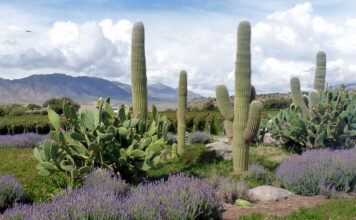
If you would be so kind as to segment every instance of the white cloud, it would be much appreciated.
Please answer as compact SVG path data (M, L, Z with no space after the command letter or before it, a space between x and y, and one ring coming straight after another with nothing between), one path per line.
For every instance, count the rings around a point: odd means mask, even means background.
M56 21L50 24L38 22L31 26L32 32L28 34L25 30L30 26L26 15L22 15L19 21L0 24L0 28L6 31L0 33L0 77L7 78L25 76L34 73L42 73L63 72L74 75L86 75L100 77L130 83L130 53L132 20L122 19L117 20L109 19L81 23L73 21ZM313 9L311 3L304 3L287 10L274 12L252 25L252 82L259 92L268 92L289 91L289 80L291 76L299 76L304 90L309 89L313 83L315 67L315 56L318 50L324 50L327 55L327 81L332 85L350 82L356 82L356 69L353 58L356 54L356 18L350 18L344 19L343 23L331 23L327 18L316 14ZM236 49L236 17L207 14L196 17L183 14L169 20L162 15L155 15L145 23L147 76L149 83L161 82L177 88L179 72L183 69L187 70L189 88L206 96L214 96L215 85L225 83L232 93L234 89L234 68ZM14 75L4 75L5 71Z

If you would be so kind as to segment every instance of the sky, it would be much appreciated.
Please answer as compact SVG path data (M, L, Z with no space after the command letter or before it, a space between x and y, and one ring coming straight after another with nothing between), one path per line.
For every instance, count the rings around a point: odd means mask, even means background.
M326 80L329 85L356 83L356 14L356 2L352 0L316 0L312 1L280 0L261 1L257 0L139 0L0 0L0 78L16 79L38 74L64 73L74 76L93 76L130 84L130 55L132 26L137 21L143 21L145 28L145 41L148 84L161 82L175 88L178 84L179 72L184 69L188 74L188 89L208 97L214 97L216 84L225 84L232 95L234 88L234 73L237 44L237 26L240 21L247 20L251 23L252 83L257 88L257 93L288 92L290 77L299 76L303 90L309 90L313 85L316 53L321 50L327 54L327 75Z

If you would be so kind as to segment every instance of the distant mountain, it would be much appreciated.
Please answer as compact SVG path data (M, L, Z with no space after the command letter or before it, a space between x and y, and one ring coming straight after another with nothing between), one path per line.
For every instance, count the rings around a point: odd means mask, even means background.
M350 84L345 84L346 89L348 90L352 90L356 91L356 83L352 83Z
M47 99L55 97L69 96L79 102L83 103L95 101L100 97L105 97L110 96L113 101L130 102L132 97L131 90L131 86L120 82L114 82L99 78L83 76L75 77L63 74L55 73L56 74L36 75L32 75L28 77L14 80L0 79L0 103L23 103L21 104L34 103L41 104ZM162 102L172 102L177 100L177 90L160 83L158 84L148 85L148 97L149 101ZM201 97L200 95L190 92L189 93L190 96Z

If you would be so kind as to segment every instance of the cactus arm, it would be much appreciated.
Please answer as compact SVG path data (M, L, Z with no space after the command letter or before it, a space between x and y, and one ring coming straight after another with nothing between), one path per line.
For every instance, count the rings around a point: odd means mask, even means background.
M243 134L243 138L246 142L250 142L253 138L254 139L258 131L260 125L262 108L263 104L259 101L253 101L250 105L249 113L248 118L247 124Z
M295 106L299 106L301 110L303 119L304 118L307 119L309 118L309 111L302 97L300 89L300 83L299 78L295 77L294 77L292 78L291 79L290 84L292 96L293 102Z
M226 120L233 121L234 115L234 113L232 105L230 101L230 99L228 91L225 85L217 85L216 88L216 99L219 110L222 115Z
M313 106L314 106L314 107L318 105L320 101L320 95L318 91L314 89L310 91L308 95L309 105L310 110Z
M178 150L177 148L178 155L182 155L184 151L185 146L185 142L186 122L186 116L187 96L187 74L184 70L180 72L179 84L178 93L178 109L177 113L178 125L178 139L177 137L178 145Z
M134 117L138 117L140 114L145 121L147 118L147 85L146 66L145 55L144 32L144 27L142 22L136 22L133 27L132 35L131 56L131 71L132 89L132 93L133 109Z
M303 100L307 108L309 108L309 99L307 95L302 95Z
M224 123L224 129L226 136L229 140L230 141L232 140L233 136L233 121L227 120L225 118Z
M237 57L235 72L235 97L234 108L233 141L233 169L235 173L239 173L244 171L248 169L248 165L249 147L248 143L243 139L243 133L245 129L247 120L251 93L251 54L250 49L251 27L248 21L244 21L239 23L238 30L238 41L237 52L236 59Z
M321 51L320 50L317 54L316 59L316 66L314 84L314 89L316 89L319 93L320 96L324 91L325 89L325 85L326 67L326 56L325 52Z

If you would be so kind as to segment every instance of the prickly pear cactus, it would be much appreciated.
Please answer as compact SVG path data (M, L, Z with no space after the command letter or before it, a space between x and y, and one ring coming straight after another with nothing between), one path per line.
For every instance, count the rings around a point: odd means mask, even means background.
M186 118L187 94L187 74L184 70L180 72L179 84L178 93L178 108L177 112L178 126L178 139L177 137L178 145L178 155L182 155L184 151L185 145L186 122Z
M138 117L140 115L145 121L147 118L147 108L148 104L147 99L147 84L146 67L145 52L145 48L144 37L145 39L144 30L144 26L142 22L136 22L133 27L132 35L131 56L131 73L132 89L132 93L133 109L134 117Z
M51 141L47 140L37 148L34 149L34 154L39 162L37 166L40 174L45 176L60 172L65 174L68 188L71 189L77 180L81 178L86 172L97 166L108 168L119 174L124 178L140 178L148 170L162 160L166 144L165 142L169 124L169 122L165 116L161 117L157 114L157 109L153 105L153 121L149 124L141 118L131 118L129 110L122 105L117 113L114 113L113 109L110 104L110 97L105 100L99 99L95 110L84 110L78 115L73 108L65 103L63 105L64 114L62 120L71 125L69 131L61 126L61 116L50 110L48 116L54 130L50 132Z
M249 144L256 135L259 127L261 117L262 105L261 101L252 101L250 105L251 97L255 96L255 90L251 85L251 57L250 46L251 28L249 22L243 20L238 27L238 49L236 57L237 60L235 70L235 92L234 111L232 108L226 87L222 85L218 85L216 89L216 94L218 106L221 113L225 117L224 125L226 133L229 137L233 137L232 143L233 149L233 169L235 173L239 173L248 169Z

